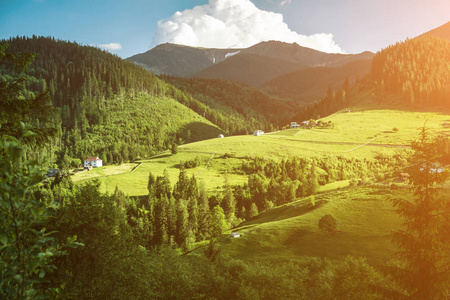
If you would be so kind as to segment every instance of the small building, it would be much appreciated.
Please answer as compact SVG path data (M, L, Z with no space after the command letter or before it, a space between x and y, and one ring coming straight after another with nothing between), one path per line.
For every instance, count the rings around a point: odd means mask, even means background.
M259 136L264 134L264 131L260 130L257 130L253 132L254 137L255 136Z
M301 121L301 126L308 126L309 125L309 121L303 121L302 123Z
M102 167L102 159L101 159L98 157L89 157L84 160L84 168L91 167Z
M240 237L240 233L236 232L233 232L231 235L232 238L239 238Z
M218 138L224 138L224 135L223 134L219 134Z
M299 124L296 123L298 122L291 122L290 127L291 128L299 128L302 126Z

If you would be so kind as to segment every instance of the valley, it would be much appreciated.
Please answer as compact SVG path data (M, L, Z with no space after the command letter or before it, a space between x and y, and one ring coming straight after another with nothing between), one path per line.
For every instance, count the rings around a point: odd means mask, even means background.
M443 299L449 288L448 256L450 153L450 46L447 24L420 37L406 40L375 53L343 54L321 52L292 43L266 41L247 48L214 49L166 43L124 60L97 47L41 36L11 38L0 41L0 140L1 200L0 262L9 272L0 271L0 299L10 292L25 298L25 293L67 299L256 299ZM92 159L103 163L98 167L84 164Z

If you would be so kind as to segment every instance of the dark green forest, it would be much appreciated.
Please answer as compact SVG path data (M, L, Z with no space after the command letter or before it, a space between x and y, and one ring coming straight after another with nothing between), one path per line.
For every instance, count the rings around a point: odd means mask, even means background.
M44 37L16 37L0 43L6 53L34 53L34 59L25 73L6 64L1 65L1 82L17 82L23 88L19 91L21 99L33 99L40 94L47 94L55 110L49 120L57 130L53 143L48 144L47 154L54 157L58 164L75 166L84 158L91 155L99 155L106 163L119 163L149 156L170 148L173 143L179 144L214 137L220 133L231 134L245 134L257 128L267 130L273 128L278 116L282 113L281 108L277 110L278 115L274 116L274 111L259 107L255 102L260 98L269 97L262 94L253 92L245 94L235 101L245 103L254 103L251 111L244 104L231 112L224 104L219 107L211 102L218 100L200 101L135 65L109 53L96 48ZM5 103L1 111L5 113L12 107ZM215 97L220 93L220 89L215 92ZM272 108L276 105L266 104ZM43 127L44 123L36 126Z
M450 103L450 43L448 40L432 37L423 37L419 38L411 39L395 44L377 53L373 59L371 75L378 90L382 92L388 92L402 95L406 104L419 104L426 108L437 107L449 107Z

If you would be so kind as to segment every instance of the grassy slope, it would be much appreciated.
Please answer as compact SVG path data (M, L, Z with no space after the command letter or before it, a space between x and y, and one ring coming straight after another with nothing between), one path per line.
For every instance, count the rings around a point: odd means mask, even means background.
M198 156L202 162L200 166L188 170L189 176L199 174L205 167L210 157L214 154L208 167L196 179L204 182L208 190L213 191L223 186L225 172L228 173L230 184L242 184L247 181L247 175L239 174L233 170L239 167L245 157L259 156L271 159L278 159L291 156L303 156L332 155L348 157L372 158L380 154L390 155L400 151L405 151L404 145L409 145L411 141L417 137L418 129L427 121L426 126L443 133L450 133L450 129L442 126L443 122L449 122L450 116L439 112L430 112L410 111L403 109L381 109L377 104L365 105L352 106L349 113L344 110L323 119L325 121L331 120L337 126L333 129L290 129L279 132L258 137L252 136L233 136L222 139L215 138L179 146L179 154L172 155L168 152L143 161L141 166L131 174L127 171L121 174L102 178L104 191L112 192L116 185L128 194L135 196L147 194L146 186L149 172L159 176L167 169L171 177L173 183L177 181L179 161L193 160ZM74 180L85 179L92 176L84 174L74 176ZM230 159L220 158L225 153L233 154L236 158ZM392 130L395 126L400 130L396 133ZM117 173L113 166L111 172Z
M247 260L259 260L286 261L293 260L302 261L304 256L326 257L332 260L341 259L348 255L357 257L362 256L367 258L371 263L382 264L393 258L397 248L389 239L389 234L400 227L401 221L394 212L389 199L393 197L405 196L406 189L392 190L383 187L367 186L349 190L343 190L326 193L315 196L316 207L311 207L308 198L284 205L263 213L253 219L242 224L237 228L233 230L241 233L241 239L232 239L225 235L220 241L223 252L235 258ZM318 228L318 220L329 212L338 220L338 232L330 236Z

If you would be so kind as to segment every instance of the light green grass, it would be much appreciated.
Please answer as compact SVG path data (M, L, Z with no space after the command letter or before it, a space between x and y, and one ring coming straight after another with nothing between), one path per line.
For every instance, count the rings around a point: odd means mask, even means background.
M231 185L242 184L247 181L247 176L236 171L246 157L262 157L275 160L295 156L307 157L328 155L352 158L364 158L371 159L380 154L389 155L406 151L407 147L418 135L418 130L426 121L426 126L442 134L450 134L450 128L442 127L442 123L449 122L450 116L436 112L419 112L403 110L375 109L352 107L350 112L341 111L321 120L326 121L331 120L335 125L335 129L290 129L257 137L251 135L209 139L179 146L179 153L173 155L167 152L147 160L143 160L141 166L132 173L110 165L105 169L114 168L110 171L96 171L91 174L74 176L75 180L87 179L93 177L99 177L104 191L113 192L116 186L127 194L133 196L146 195L148 176L150 172L156 176L162 176L166 168L173 184L177 181L180 161L194 160L198 156L202 162L201 166L186 170L189 176L199 174L205 167L210 157L214 154L209 166L197 178L199 182L203 182L209 191L218 191L223 186L226 174ZM335 186L321 187L322 191L345 187L342 183ZM225 154L232 154L235 158L225 159L220 157ZM393 131L394 127L399 129L397 133ZM112 175L117 172L122 174ZM303 120L294 120L299 122Z
M395 213L389 199L407 194L407 190L398 190L392 191L385 188L371 187L360 187L355 189L336 191L315 196L316 206L312 207L308 198L278 207L263 213L252 220L246 222L232 230L241 233L241 238L232 239L227 236L222 238L220 243L222 252L238 259L260 261L258 260L284 261L295 260L300 261L307 256L326 257L333 260L343 259L347 255L366 257L373 264L384 264L395 256L395 252L399 249L390 241L389 236L393 230L399 229L402 221ZM338 232L331 236L319 229L318 220L329 212L338 220Z

